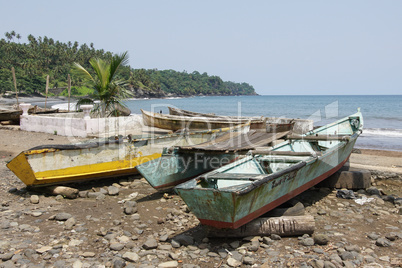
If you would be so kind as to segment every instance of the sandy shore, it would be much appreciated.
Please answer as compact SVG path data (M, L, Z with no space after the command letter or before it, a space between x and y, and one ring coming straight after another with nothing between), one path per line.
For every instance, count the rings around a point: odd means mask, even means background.
M372 184L385 194L381 197L375 195L370 204L358 205L352 200L337 198L335 189L313 188L294 198L305 206L305 215L314 216L315 231L313 236L279 238L272 236L259 236L243 238L208 238L205 231L180 198L172 192L156 192L140 175L71 185L80 191L80 199L65 199L61 196L51 196L29 189L6 167L6 163L23 151L39 145L75 143L86 139L60 136L50 134L21 131L18 126L0 126L0 193L1 197L0 216L0 267L125 267L183 267L187 268L212 267L384 267L402 265L402 235L401 200L394 202L398 197L402 197L402 152L378 150L357 149L350 156L350 167L372 171ZM319 234L329 240L329 244L319 245L313 241ZM20 98L20 102L43 103L44 98ZM14 101L0 99L0 107L10 105ZM49 105L66 101L58 98L48 100ZM357 194L369 196L369 191L360 190ZM128 207L124 200L131 199L132 207Z
M360 149L360 154L356 153L352 153L350 159L350 163L352 167L363 169L374 170L382 172L389 172L398 173L402 174L402 152L396 151L373 150L367 149Z
M45 97L37 97L32 96L28 97L19 97L18 101L20 102L18 103L30 103L33 105L37 105L41 107L44 106L45 101L46 101L49 107L54 104L63 103L68 102L68 97L49 97L48 96L47 101ZM9 107L18 102L15 98L8 98L0 97L0 108L3 107ZM71 102L75 101L73 100L75 99L70 99Z
M214 267L386 267L402 264L402 224L400 204L388 201L395 197L376 197L369 203L358 205L351 199L336 198L336 190L327 188L313 188L293 199L304 204L306 216L314 216L315 226L314 234L297 237L256 236L241 238L219 238L207 237L205 230L179 197L172 192L156 192L140 175L71 185L81 191L78 199L65 199L61 196L51 196L29 189L6 167L6 163L22 151L42 144L65 144L71 142L71 138L49 134L20 131L17 127L0 127L0 193L1 197L0 216L0 267L183 267L187 268ZM396 173L402 160L402 153L396 152L361 150L361 153L352 153L351 164ZM388 180L384 175L381 181L373 182L385 192L392 188L392 193L402 197L401 180ZM319 236L328 242L324 244L316 244ZM362 189L359 194L370 194Z

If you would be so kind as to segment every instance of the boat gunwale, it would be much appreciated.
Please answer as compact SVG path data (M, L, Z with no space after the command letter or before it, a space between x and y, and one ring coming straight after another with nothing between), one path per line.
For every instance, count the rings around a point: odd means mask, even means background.
M23 151L26 155L33 154L39 154L37 153L65 150L76 150L87 149L98 148L105 145L112 144L120 144L124 143L125 138L119 137L119 139L110 139L114 137L104 139L100 139L97 141L89 140L89 142L85 142L72 144L54 144L36 146L32 148ZM135 139L128 142L134 144L134 143L144 141L165 139L169 138L182 137L197 135L210 134L224 132L239 129L246 127L250 125L250 123L246 123L244 124L236 125L232 127L220 128L208 130L192 131L187 131L179 133L175 133L153 137Z
M173 120L195 122L200 122L219 123L217 124L222 123L226 124L229 123L238 124L251 123L249 122L258 123L262 123L265 121L261 118L231 118L219 117L215 118L211 117L201 117L203 116L196 117L192 117L176 115L169 115L156 113L148 111L141 109L141 112L146 116L153 119L164 120Z

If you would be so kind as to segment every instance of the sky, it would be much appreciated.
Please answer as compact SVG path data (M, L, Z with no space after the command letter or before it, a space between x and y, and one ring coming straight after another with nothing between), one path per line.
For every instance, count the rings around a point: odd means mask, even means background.
M14 30L22 36L21 42L26 41L28 35L45 36L64 42L93 43L96 49L102 49L116 53L129 52L131 68L137 68L197 72L220 76L224 81L245 82L253 86L259 95L316 95L402 94L402 1L392 0L365 0L311 1L290 0L286 1L256 0L245 1L209 0L146 0L116 1L92 0L47 1L0 0L1 13L0 20L0 36L5 39L4 33Z

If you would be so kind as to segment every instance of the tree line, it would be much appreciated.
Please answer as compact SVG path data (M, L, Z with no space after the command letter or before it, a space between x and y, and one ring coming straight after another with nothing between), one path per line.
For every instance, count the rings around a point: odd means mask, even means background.
M17 89L28 94L39 93L45 93L46 75L50 76L49 87L53 89L65 89L62 94L66 96L67 77L71 73L72 83L72 94L77 95L85 95L89 93L79 76L75 76L71 72L74 62L78 63L86 69L90 69L89 59L95 58L110 61L114 54L102 49L95 49L94 44L80 44L76 41L64 43L47 37L36 37L28 35L28 43L20 43L21 35L15 32L5 32L5 38L0 39L0 93L14 90L11 68L14 67L17 79ZM122 66L117 75L122 79L126 80L128 92L134 93L139 89L143 91L158 91L167 94L188 96L195 95L255 95L255 89L247 83L237 83L223 80L218 76L196 72L188 73L184 71L148 69L134 69L129 66Z

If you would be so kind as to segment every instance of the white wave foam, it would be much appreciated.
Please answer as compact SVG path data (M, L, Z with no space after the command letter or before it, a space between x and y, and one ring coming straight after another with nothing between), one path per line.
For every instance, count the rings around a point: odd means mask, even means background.
M402 139L402 129L396 129L378 128L370 128L366 129L363 129L363 136L378 136L395 137L401 137Z

